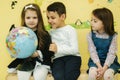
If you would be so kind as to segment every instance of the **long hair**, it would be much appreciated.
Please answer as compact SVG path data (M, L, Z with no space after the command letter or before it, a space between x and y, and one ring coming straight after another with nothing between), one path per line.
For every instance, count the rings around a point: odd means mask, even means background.
M109 35L111 35L111 36L115 34L116 33L114 29L114 20L112 12L108 9L106 8L98 8L94 10L93 10L92 14L103 22L105 32Z
M38 45L40 48L40 49L44 47L44 40L45 42L44 37L45 36L49 35L45 29L43 20L42 15L40 8L37 4L31 3L29 4L28 4L25 6L24 7L21 14L21 26L26 26L27 27L26 23L25 22L25 14L27 10L31 10L36 11L38 19L37 31L38 41L39 39L38 44Z

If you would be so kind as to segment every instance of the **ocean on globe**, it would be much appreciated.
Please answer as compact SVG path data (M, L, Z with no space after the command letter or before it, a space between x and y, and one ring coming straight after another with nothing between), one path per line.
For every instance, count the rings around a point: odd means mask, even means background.
M31 56L36 50L38 44L38 40L36 35L32 30L32 29L25 27L17 27L13 29L9 32L9 33L6 38L6 43L7 49L10 54L13 58L26 58Z

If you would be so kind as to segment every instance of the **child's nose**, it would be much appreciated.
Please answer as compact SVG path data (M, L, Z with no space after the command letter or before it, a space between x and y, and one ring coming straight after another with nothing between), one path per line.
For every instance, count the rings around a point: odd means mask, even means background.
M51 23L51 19L48 19L48 23Z

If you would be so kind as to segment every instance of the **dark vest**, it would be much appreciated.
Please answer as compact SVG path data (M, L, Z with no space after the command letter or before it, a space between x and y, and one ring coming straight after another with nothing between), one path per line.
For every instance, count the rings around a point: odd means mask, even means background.
M92 39L96 48L96 50L98 53L98 54L100 61L104 61L106 59L109 48L112 40L113 36L111 36L107 39L99 38L97 38L95 33L92 33Z

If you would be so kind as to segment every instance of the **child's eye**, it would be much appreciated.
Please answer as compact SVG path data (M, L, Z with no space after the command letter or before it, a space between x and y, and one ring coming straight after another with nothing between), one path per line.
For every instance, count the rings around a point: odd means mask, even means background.
M55 19L55 17L51 17L51 19Z
M98 21L94 20L95 23Z
M26 17L26 19L30 19L30 17Z
M37 19L37 17L32 17L35 19Z
M91 19L91 23L92 21L96 23L98 21L95 19Z
M55 19L56 17L55 16L51 16L51 19Z

